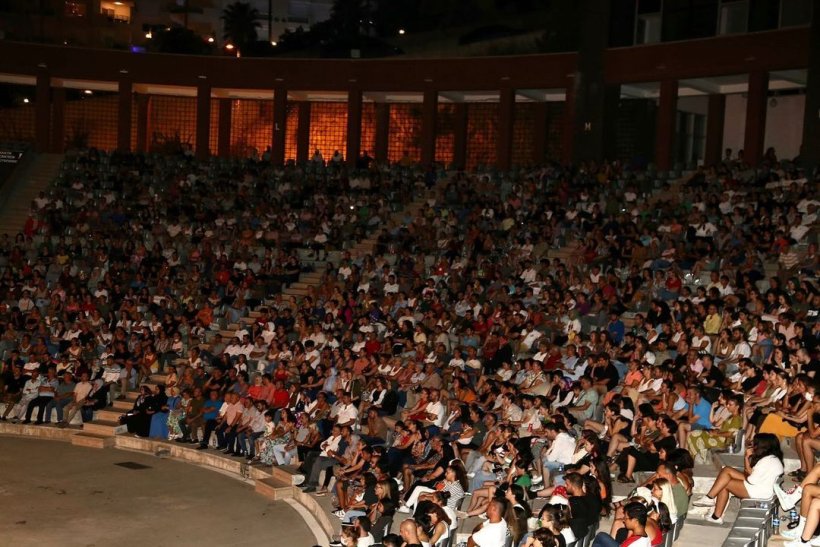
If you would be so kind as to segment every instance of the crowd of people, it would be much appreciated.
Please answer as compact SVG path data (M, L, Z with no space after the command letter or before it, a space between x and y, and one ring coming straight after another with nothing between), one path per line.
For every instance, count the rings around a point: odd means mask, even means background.
M613 516L611 532L596 535L595 545L658 546L677 520L696 510L705 522L722 524L729 498L796 496L775 486L783 472L782 439L793 438L800 457L801 516L796 545L807 545L820 517L814 452L820 445L817 421L818 320L817 179L775 161L756 172L732 158L674 183L613 163L566 168L552 165L507 173L440 173L395 166L348 174L341 161L280 168L257 162L85 152L69 158L54 186L36 198L23 233L0 240L4 268L0 283L3 418L66 425L138 390L136 402L120 419L131 434L188 443L246 459L249 464L299 466L305 492L332 497L345 545L448 545L463 519L482 517L469 545L564 547L598 529L601 516ZM690 506L694 465L710 461L711 450L744 450L745 470L723 469L711 490ZM322 281L301 298L284 297L279 289L299 278L301 248L321 265ZM352 256L347 243L371 234L378 240L373 254ZM402 205L424 190L432 196L417 216L401 215ZM613 480L631 487L630 497L613 502ZM229 324L240 325L231 340L221 336ZM339 261L327 262L329 250L341 250Z

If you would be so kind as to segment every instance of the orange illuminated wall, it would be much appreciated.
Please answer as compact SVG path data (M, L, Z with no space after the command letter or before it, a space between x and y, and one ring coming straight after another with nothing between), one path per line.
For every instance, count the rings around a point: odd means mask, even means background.
M310 129L310 155L312 156L314 150L318 148L327 162L337 149L346 157L347 103L321 102L313 102L311 106Z
M398 161L406 154L414 161L419 161L421 156L421 146L422 116L421 105L396 103L390 105L390 119L388 145L388 160L393 163Z
M360 149L361 153L367 152L372 157L374 156L376 135L375 136L376 118L376 112L375 103L363 103L362 108L361 135L360 144Z
M35 109L33 103L15 108L6 108L0 109L0 140L7 141L16 141L33 142L35 138Z
M216 155L218 151L218 146L219 112L219 103L217 99L212 98L210 104L209 133L209 149L211 154Z
M516 103L514 113L513 137L512 152L512 166L523 166L532 164L532 160L534 151L534 141L536 132L535 121L535 112L536 108L534 103ZM546 129L541 128L542 132Z
M435 152L435 161L442 163L446 168L453 162L454 152L454 132L455 126L454 122L455 104L438 104Z
M149 111L148 133L149 151L171 151L180 143L189 145L193 149L195 144L196 124L196 99L192 97L175 97L159 95L153 95L151 99Z
M494 165L496 161L499 110L497 103L486 104L482 103L472 103L467 106L468 111L467 146L466 168L470 170L480 166Z
M65 101L65 121L64 132L66 149L73 149L89 147L110 151L116 149L117 145L118 105L118 97L117 93L102 94L96 91L95 95L87 96L81 95L79 99Z
M232 101L231 144L231 155L241 157L250 157L254 150L260 157L271 144L273 112L273 100L262 100L244 99Z

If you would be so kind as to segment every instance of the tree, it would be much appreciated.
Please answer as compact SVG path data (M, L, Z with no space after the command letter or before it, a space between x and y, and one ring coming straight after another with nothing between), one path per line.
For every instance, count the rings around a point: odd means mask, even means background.
M257 41L257 29L261 27L260 21L261 16L258 10L247 3L238 1L227 6L224 10L221 19L223 22L223 38L233 44L241 50L244 48L247 49Z

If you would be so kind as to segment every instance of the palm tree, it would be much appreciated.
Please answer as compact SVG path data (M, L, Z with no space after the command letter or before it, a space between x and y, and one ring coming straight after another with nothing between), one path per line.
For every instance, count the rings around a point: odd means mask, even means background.
M261 16L259 12L256 8L245 2L238 1L227 6L224 10L221 19L223 22L223 38L232 43L241 50L253 44L257 41L257 29L261 27L259 20Z

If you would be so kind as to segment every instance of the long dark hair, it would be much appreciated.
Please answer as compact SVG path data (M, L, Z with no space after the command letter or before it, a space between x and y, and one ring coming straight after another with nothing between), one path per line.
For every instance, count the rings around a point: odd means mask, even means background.
M776 456L782 464L783 460L783 453L778 439L775 435L768 433L759 433L754 437L753 450L750 459L750 464L753 468L762 458L772 455Z

